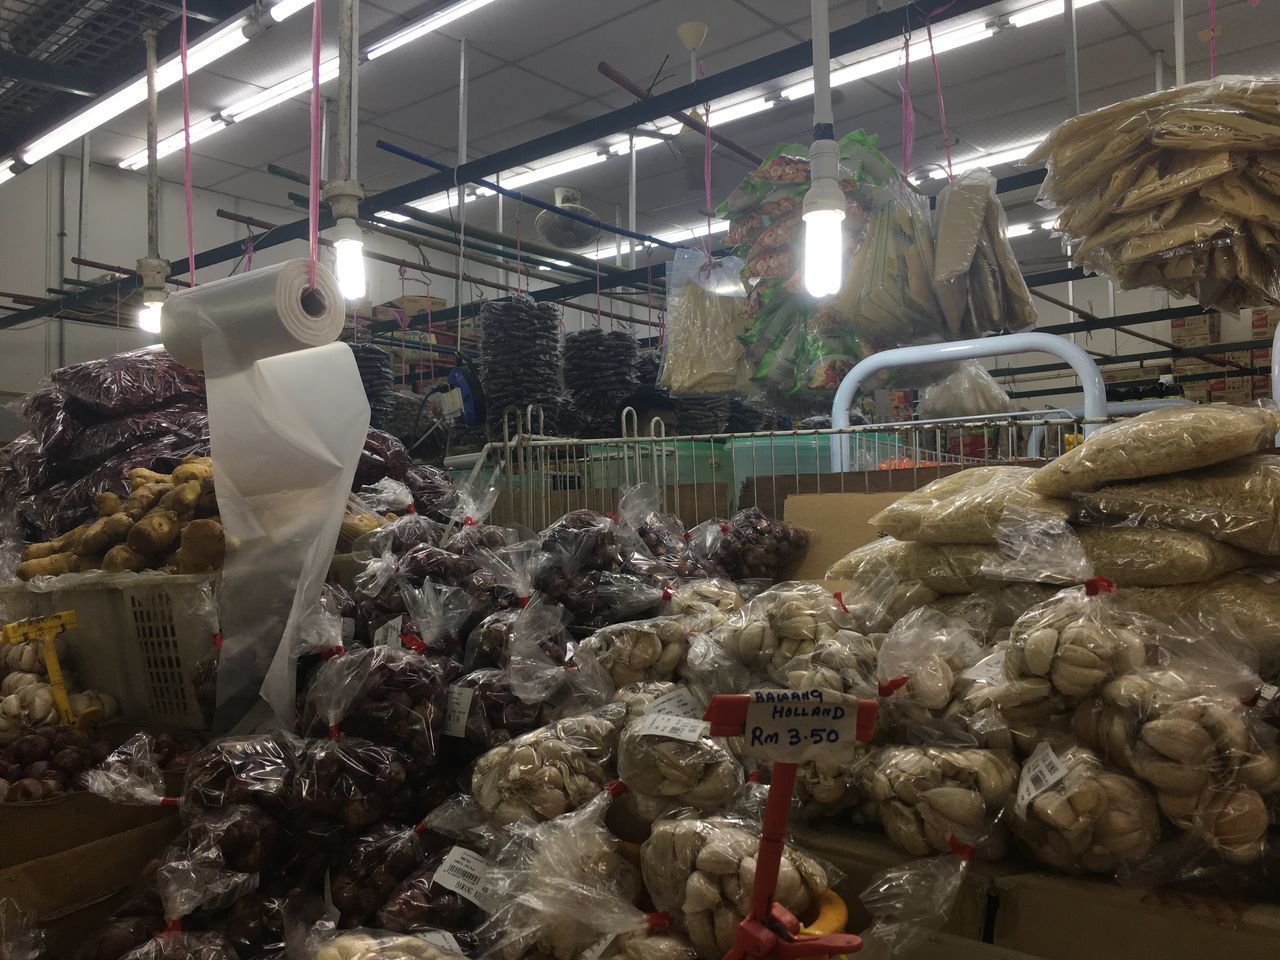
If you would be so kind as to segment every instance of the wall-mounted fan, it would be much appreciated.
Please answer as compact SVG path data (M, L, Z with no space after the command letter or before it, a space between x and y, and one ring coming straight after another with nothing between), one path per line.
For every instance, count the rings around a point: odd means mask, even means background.
M581 249L593 243L599 235L600 228L545 209L536 217L535 228L540 238L550 244L563 249ZM583 205L580 191L570 187L556 187L554 191L556 206L563 210L594 219L598 219L595 212Z

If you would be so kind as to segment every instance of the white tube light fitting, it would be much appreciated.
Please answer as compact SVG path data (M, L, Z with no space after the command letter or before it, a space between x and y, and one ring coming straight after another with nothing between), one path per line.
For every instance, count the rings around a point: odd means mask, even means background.
M269 14L274 22L281 22L296 13L311 6L313 0L278 0L269 8Z
M363 252L363 234L354 219L344 218L339 220L329 234L334 243L335 257L335 273L340 291L346 300L358 300L366 295L366 276Z
M488 5L495 0L462 0L431 14L372 45L366 51L367 59L374 60L443 27L456 20Z
M162 318L163 300L145 301L138 315L138 328L146 333L159 334L162 328Z

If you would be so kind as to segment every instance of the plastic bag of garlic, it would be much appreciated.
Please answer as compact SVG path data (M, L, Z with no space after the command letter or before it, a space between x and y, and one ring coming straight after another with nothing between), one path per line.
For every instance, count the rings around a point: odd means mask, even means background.
M315 960L458 960L466 956L459 950L454 950L441 936L400 934L380 930L350 929L341 931L331 930L325 935L314 937L308 943L308 955Z
M685 930L702 960L718 960L733 946L739 924L747 914L755 876L759 825L726 817L713 817L705 819L667 819L658 821L640 853L644 882L657 908L666 912ZM800 919L808 917L821 896L838 880L830 868L787 844L782 853L774 900Z
M693 717L656 712L651 705L643 716L626 727L619 740L617 769L620 777L630 789L656 801L689 806L708 811L723 809L744 780L743 768L723 744L707 735L707 724Z
M699 624L691 617L666 616L626 622L605 627L597 631L579 645L574 658L580 662L586 657L596 660L617 686L648 681L670 681L684 663L690 634Z
M1163 640L1165 665L1131 672L1104 685L1095 696L1079 704L1072 717L1072 729L1081 743L1097 751L1108 762L1152 787L1160 810L1172 823L1230 863L1252 863L1264 855L1269 817L1267 810L1280 794L1280 746L1275 729L1263 722L1245 702L1253 702L1261 685L1258 678L1203 636L1186 641L1168 635Z
M590 801L611 777L607 766L614 756L621 724L627 712L624 705L613 703L588 714L562 719L510 741L479 757L472 772L471 792L490 819L497 823L513 823L523 818L549 821Z
M729 656L747 667L755 677L770 678L780 676L787 663L794 657L812 652L820 641L835 639L838 632L852 627L852 621L839 600L824 588L815 584L788 582L764 591L713 631L713 638Z

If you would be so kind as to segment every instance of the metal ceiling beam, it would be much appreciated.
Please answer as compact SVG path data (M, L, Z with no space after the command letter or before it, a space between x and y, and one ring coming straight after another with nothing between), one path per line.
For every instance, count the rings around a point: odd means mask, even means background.
M95 71L64 64L51 63L22 56L0 50L0 78L21 81L81 97L97 97L108 89L101 74Z
M544 136L453 168L367 197L359 210L363 219L453 187L456 183L483 178L632 129L708 101L805 69L812 62L812 46L806 41ZM831 56L844 56L870 46L899 39L904 30L923 30L928 14L914 4L899 10L879 14L831 33ZM56 313L61 309L118 290L131 290L139 284L136 278L125 278L0 320L0 329ZM262 249L307 236L307 219L303 217L254 240L255 249ZM196 254L196 269L236 258L244 254L244 241L234 241ZM956 0L932 23L936 25L990 7L990 0ZM184 256L169 259L179 267L173 276L186 274ZM333 226L333 218L322 212L319 229ZM212 4L230 0L206 0Z
M0 132L0 156L8 155L61 123L85 106L83 99L73 94L65 94L32 115L29 120ZM140 36L135 47L123 49L100 74L104 89L108 91L131 81L144 73L146 65L146 53ZM251 9L246 0L200 0L200 9L207 15L217 17L213 23L196 20L188 24L189 43L194 44L199 38L219 25ZM176 20L158 32L157 46L159 58L163 59L177 52L180 23Z
M203 0L187 0L186 5L187 13L190 18L208 23L215 24L221 22L222 17L220 17L216 4ZM182 4L171 0L149 0L150 5L158 7L180 14L182 10Z

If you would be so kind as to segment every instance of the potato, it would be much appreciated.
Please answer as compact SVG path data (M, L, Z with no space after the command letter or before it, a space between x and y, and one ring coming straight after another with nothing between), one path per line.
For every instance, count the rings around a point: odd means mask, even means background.
M135 491L144 486L155 484L171 485L174 481L170 475L158 473L146 468L138 467L128 471L131 491Z
M118 495L112 492L103 492L96 495L95 500L95 506L100 517L106 517L120 512L123 506L123 501Z
M75 557L75 553L59 553L37 559L28 560L19 564L15 571L17 577L23 581L27 581L37 576L58 576L71 572L71 564Z
M141 554L151 556L162 554L174 543L178 535L178 517L173 511L156 510L147 514L138 521L129 532L127 542L129 547Z
M121 543L110 548L102 559L102 569L115 572L126 571L142 571L146 566L146 558L125 543Z
M172 483L151 483L135 488L122 505L122 511L137 520L153 508L159 499L173 488Z
M175 484L182 484L193 480L202 481L213 477L213 468L211 459L207 457L197 457L183 463L173 471L172 479Z
M90 523L75 551L82 556L100 555L115 544L124 540L133 525L133 520L127 513L118 513L102 517Z
M199 519L186 524L181 533L181 546L174 554L171 561L177 573L197 573L220 569L223 565L225 553L225 537L223 528L218 521L210 519Z
M170 491L161 497L157 505L157 509L174 511L180 519L190 519L194 514L196 507L201 495L201 487L199 481L191 480L177 485Z

